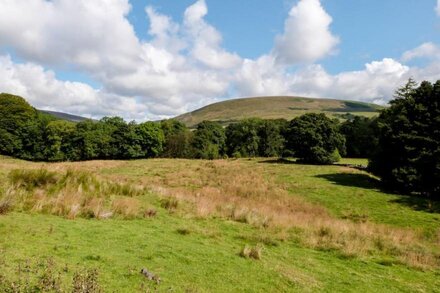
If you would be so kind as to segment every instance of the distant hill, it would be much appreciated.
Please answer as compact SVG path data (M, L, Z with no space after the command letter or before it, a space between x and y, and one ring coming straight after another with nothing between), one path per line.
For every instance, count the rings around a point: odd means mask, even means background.
M37 110L43 113L51 115L59 119L74 122L79 122L90 119L88 118L87 118L75 115L59 112L54 111L42 110Z
M319 99L299 97L283 96L276 96L272 97L261 97L234 99L212 104L191 112L176 117L176 119L184 123L188 126L194 126L204 120L217 121L226 124L246 118L255 117L265 119L276 119L283 118L289 120L306 113L314 112L327 114L331 117L335 117L344 119L351 115L372 116L377 115L379 110L384 108L374 104L360 102L329 99Z

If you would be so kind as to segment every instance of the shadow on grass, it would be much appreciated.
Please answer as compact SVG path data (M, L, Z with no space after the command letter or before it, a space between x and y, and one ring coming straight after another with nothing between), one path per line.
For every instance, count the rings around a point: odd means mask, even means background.
M407 206L417 211L422 211L430 213L440 213L440 201L431 200L426 198L414 196L400 196L399 198L389 201L392 203L396 203Z
M381 186L380 185L380 181L366 174L346 173L335 173L333 174L327 174L317 175L314 177L325 179L329 181L334 184L345 186L362 188L379 190Z
M271 164L301 164L297 162L296 161L283 158L279 158L277 159L266 159L258 162L258 163Z
M329 174L318 175L314 177L325 179L329 181L334 184L345 186L362 188L369 189L373 189L391 195L395 195L399 197L394 199L389 200L390 203L394 203L407 206L408 207L418 211L422 211L430 213L440 213L440 201L437 201L415 195L404 195L396 193L388 189L384 188L381 184L380 180L374 178L366 174L339 173Z

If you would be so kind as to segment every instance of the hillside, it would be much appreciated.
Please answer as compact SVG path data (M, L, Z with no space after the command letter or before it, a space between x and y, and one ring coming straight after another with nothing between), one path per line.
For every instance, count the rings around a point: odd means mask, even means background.
M235 99L212 104L191 112L176 117L176 119L184 123L189 126L193 126L205 120L218 121L226 124L240 119L255 117L266 119L276 119L283 118L289 120L293 118L309 112L314 112L325 113L332 117L344 118L344 114L351 114L367 116L374 116L382 107L377 105L359 102L328 99L319 99L298 97L281 96L277 97L259 97Z
M66 113L53 111L43 110L37 110L43 113L51 115L59 119L74 122L79 122L89 119L84 117L83 117Z

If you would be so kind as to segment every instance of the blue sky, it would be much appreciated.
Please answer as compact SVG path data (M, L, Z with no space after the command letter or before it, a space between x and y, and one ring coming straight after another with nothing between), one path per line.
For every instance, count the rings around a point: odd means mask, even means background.
M440 79L440 3L435 0L355 0L239 0L51 0L0 0L0 91L21 94L37 107L96 117L107 115L119 115L129 119L144 120L170 117L216 101L237 97L267 95L295 95L356 100L384 104L391 100L394 89L410 77L432 80Z

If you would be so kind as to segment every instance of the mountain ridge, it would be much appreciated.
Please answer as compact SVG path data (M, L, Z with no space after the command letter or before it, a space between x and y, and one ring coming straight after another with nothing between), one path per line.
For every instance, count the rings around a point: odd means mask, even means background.
M375 104L355 101L345 100L316 98L287 96L267 96L263 97L251 97L234 99L217 102L178 116L174 118L180 121L191 127L196 125L204 120L217 121L223 124L228 124L242 119L251 118L274 119L285 119L289 120L306 113L324 113L333 118L346 119L347 115L357 115L370 117L377 115L383 107Z

